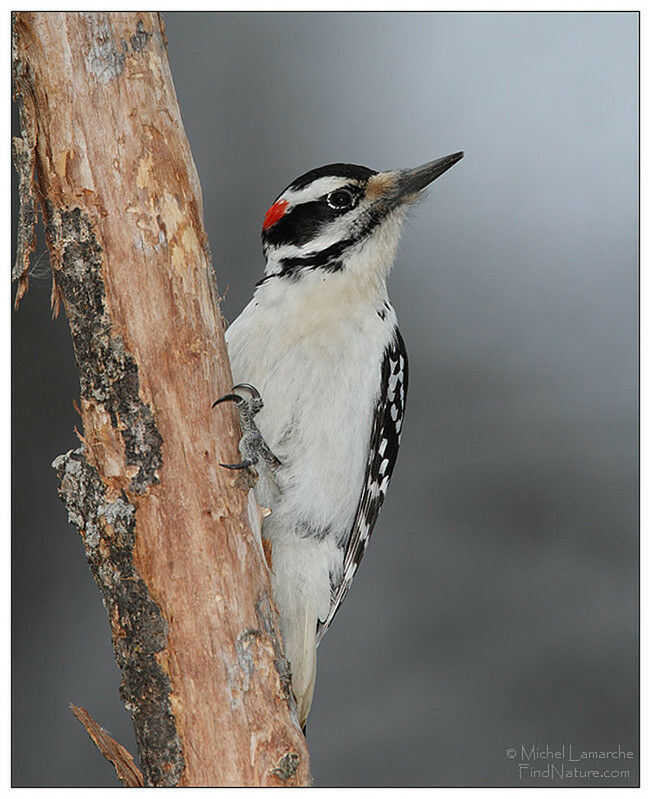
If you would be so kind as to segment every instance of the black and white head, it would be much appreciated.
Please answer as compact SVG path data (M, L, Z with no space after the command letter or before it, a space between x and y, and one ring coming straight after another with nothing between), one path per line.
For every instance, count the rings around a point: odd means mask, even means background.
M265 215L262 231L263 250L267 261L265 282L274 276L300 281L324 280L328 275L343 280L350 278L384 284L394 260L406 209L422 195L424 189L463 157L461 151L412 169L378 172L363 166L338 163L314 169L293 181L276 199Z

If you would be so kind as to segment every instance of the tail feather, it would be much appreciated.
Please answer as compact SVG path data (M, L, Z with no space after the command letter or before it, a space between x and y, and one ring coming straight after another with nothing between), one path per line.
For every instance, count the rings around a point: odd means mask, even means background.
M292 675L292 686L297 705L298 718L300 726L304 727L311 707L315 685L317 660L316 643L317 614L315 609L309 606L304 605L299 608L294 608L294 613L288 614L292 621L288 626L282 622L289 617L280 610L281 630L284 639L286 656L289 662Z
M328 542L305 538L295 538L273 541L271 578L274 598L279 614L281 631L285 648L285 654L292 672L292 686L297 705L300 727L304 726L311 707L315 684L317 663L317 628L319 620L326 617L330 603L330 581L329 576L332 545Z

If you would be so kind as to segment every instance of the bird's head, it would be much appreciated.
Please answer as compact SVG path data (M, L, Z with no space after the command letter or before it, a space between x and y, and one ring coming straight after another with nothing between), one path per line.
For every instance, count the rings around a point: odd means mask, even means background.
M262 230L262 244L267 263L265 281L271 276L285 277L295 281L322 279L328 275L384 282L393 262L406 209L422 195L424 189L463 157L461 151L412 169L378 172L363 166L348 164L332 164L312 170L296 179L278 196L265 215Z

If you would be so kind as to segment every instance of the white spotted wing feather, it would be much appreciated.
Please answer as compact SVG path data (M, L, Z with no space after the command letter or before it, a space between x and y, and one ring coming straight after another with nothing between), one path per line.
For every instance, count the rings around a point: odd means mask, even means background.
M405 408L408 379L408 362L403 339L396 326L395 336L385 351L383 361L380 393L375 408L364 484L345 550L341 579L333 588L330 609L326 620L319 623L317 641L321 640L350 588L354 576L367 547L381 508L397 457Z

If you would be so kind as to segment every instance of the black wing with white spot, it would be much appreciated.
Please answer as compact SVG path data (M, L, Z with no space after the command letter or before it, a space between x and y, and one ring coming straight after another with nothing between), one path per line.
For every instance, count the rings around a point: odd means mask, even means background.
M396 326L394 340L385 350L382 368L380 394L376 405L370 441L364 486L346 547L343 566L343 576L340 583L334 587L330 609L327 619L319 623L317 641L321 640L347 593L360 562L365 552L378 516L396 462L405 407L408 382L408 362L404 341Z

